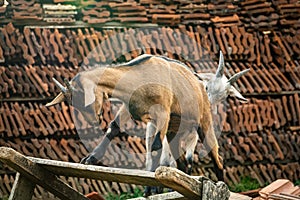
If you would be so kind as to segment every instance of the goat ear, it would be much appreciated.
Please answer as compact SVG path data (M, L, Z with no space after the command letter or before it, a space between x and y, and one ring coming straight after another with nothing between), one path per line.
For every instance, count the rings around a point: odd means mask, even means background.
M85 82L83 85L85 101L85 107L86 107L95 102L96 96L95 98L95 93L94 88L95 90L95 84L93 82L87 81L89 82Z
M196 76L201 80L207 82L211 80L215 75L212 73L195 73Z
M239 92L238 91L238 90L232 86L230 88L230 92L229 94L230 96L235 97L242 103L247 103L248 101L249 100L242 96L243 95Z

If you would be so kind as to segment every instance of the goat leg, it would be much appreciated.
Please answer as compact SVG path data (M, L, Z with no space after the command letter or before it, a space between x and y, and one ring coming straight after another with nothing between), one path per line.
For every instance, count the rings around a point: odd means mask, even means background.
M146 134L146 148L147 152L146 157L146 170L149 171L155 171L159 164L159 159L161 155L162 151L162 143L160 137L160 132L159 132L155 135L157 129L155 125L151 122L149 122L147 123ZM146 197L152 194L153 193L157 193L159 192L157 188L157 187L146 186L145 190L144 191L144 196Z
M112 121L111 122L100 144L95 148L91 154L81 160L81 163L86 164L97 164L99 160L103 157L106 150L110 142L113 138L117 136L122 132L121 129L124 125L130 118L130 116L124 105L120 108L120 109L116 115L115 119Z
M109 127L102 140L100 144L95 148L91 154L81 160L81 163L85 164L96 165L98 162L104 155L109 144L113 138L117 136L121 133L120 128L117 121L119 119L117 118L111 122Z

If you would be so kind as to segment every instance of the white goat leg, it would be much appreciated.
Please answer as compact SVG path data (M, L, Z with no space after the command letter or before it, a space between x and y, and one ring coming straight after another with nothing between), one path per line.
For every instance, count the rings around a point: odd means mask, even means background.
M192 170L193 158L194 151L196 148L196 147L199 137L197 130L194 129L193 131L188 133L185 138L186 146L186 150L185 157L188 164L187 169L188 167L188 174L191 174Z
M152 163L151 154L151 147L154 140L154 136L156 132L156 127L152 122L148 122L147 124L146 131L146 170L149 171L151 170Z
M163 141L162 153L160 163L161 166L168 166L172 167L177 168L177 166L176 161L171 152L171 150L169 144L167 140L167 137L165 137Z

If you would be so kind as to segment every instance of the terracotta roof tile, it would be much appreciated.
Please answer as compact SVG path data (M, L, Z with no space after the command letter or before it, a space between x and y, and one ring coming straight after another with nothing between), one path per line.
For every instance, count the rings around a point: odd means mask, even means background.
M262 190L259 191L260 197L262 199L285 199L284 196L289 196L289 194L291 198L294 197L294 199L297 199L297 195L299 200L300 199L298 195L300 194L300 189L298 186L294 186L292 182L286 179L278 179L262 189Z
M255 0L238 2L218 1L211 3L204 1L178 1L172 6L166 1L140 1L133 4L129 13L124 13L123 9L128 9L128 3L91 2L97 6L92 10L86 4L82 11L88 23L93 23L93 15L101 15L101 22L113 20L132 21L131 17L137 10L142 11L142 16L136 17L134 21L144 21L176 25L180 23L189 25L172 27L135 29L131 28L109 29L75 28L60 29L38 28L23 29L10 24L2 26L0 33L0 96L3 102L0 107L0 145L9 146L26 155L74 162L78 162L99 143L102 133L99 128L93 128L85 122L80 114L76 113L76 121L70 114L77 111L64 103L47 109L44 105L46 101L58 94L59 90L52 82L53 77L62 83L64 78L70 79L79 71L94 63L106 64L118 60L122 53L127 61L143 53L163 54L183 61L187 60L190 68L198 72L215 72L217 65L217 54L221 48L225 56L226 68L225 72L228 77L242 69L251 68L250 72L233 85L249 98L249 104L241 104L230 98L228 103L218 107L219 115L216 120L221 121L223 133L219 140L221 153L224 154L226 183L239 182L241 175L248 175L259 180L260 184L273 181L278 178L299 179L299 170L300 140L299 133L300 117L300 105L299 96L296 91L300 88L299 55L299 24L297 20L299 3L295 1L271 1ZM136 168L143 168L145 161L145 144L144 139L133 135L143 136L145 125L130 122L125 127L130 136L124 136L114 139L101 162L109 166ZM73 178L64 179L85 193L96 191L102 194L112 191L117 192L129 190L131 186L121 184ZM201 173L216 179L210 165L211 158L202 156L206 151L199 142L195 156L195 174ZM120 105L107 103L104 107L104 120L100 127L106 129ZM2 194L8 194L12 186L13 176L1 174L0 179L0 186ZM176 129L178 121L175 117L169 127ZM39 188L34 191L36 196L42 195L43 190ZM115 10L115 14L109 13L108 7ZM99 47L93 51L93 44ZM94 139L98 133L100 138Z

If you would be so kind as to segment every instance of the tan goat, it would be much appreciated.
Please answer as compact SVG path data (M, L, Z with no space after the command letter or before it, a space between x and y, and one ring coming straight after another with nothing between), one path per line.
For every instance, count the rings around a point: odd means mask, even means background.
M161 151L162 141L167 132L170 115L175 114L181 116L182 122L178 134L182 134L186 132L195 132L200 127L204 134L209 148L211 148L212 155L220 171L223 168L221 159L218 153L218 144L213 130L211 113L209 100L203 84L199 83L198 78L184 65L178 61L169 59L165 57L147 55L143 55L127 63L114 67L101 68L100 67L79 73L68 83L66 88L61 86L62 92L51 102L46 105L49 106L59 103L65 100L72 102L73 106L79 110L88 122L93 123L98 123L102 108L103 101L108 97L118 98L124 103L124 107L120 110L115 119L111 124L115 130L119 129L119 125L123 120L119 119L123 112L128 111L133 119L142 121L147 123L146 138L152 146L148 150L152 153L148 161L151 165L150 170L153 171L158 165ZM103 144L100 144L85 160L86 163L93 164L101 157ZM109 137L101 143L108 143L115 134L109 133L112 129L111 127L106 134Z

